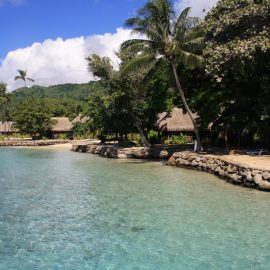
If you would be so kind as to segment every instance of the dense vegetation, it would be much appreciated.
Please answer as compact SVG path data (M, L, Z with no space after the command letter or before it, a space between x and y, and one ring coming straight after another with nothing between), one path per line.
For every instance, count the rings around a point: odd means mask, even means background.
M19 104L16 108L12 113L12 118L14 122L14 128L19 129L22 134L30 134L33 139L41 138L46 135L48 131L54 123L51 119L51 115L49 107L43 100L32 98L27 98Z
M20 88L12 92L11 97L10 111L9 115L12 116L12 111L16 110L17 106L26 99L30 98L29 97L41 100L48 106L50 111L51 115L56 117L60 116L64 116L69 117L71 121L79 114L87 110L87 99L92 88L95 84L95 82L84 84L66 84L50 86L46 87L40 86L33 86L29 88Z
M84 100L88 97L89 93L89 85L94 84L94 82L89 83L91 84L67 84L55 85L46 87L42 86L38 86L36 85L29 88L20 88L12 92L15 98L19 99L20 98L29 97L29 96L37 98L49 98L53 99L68 98L78 100Z
M103 139L111 137L128 138L128 134L138 133L142 145L148 145L153 139L157 142L161 139L154 131L158 113L169 110L174 106L180 106L190 115L198 144L198 150L202 149L200 142L200 131L203 141L228 147L257 146L270 146L270 12L270 0L220 0L214 8L208 13L203 21L189 16L190 8L183 10L180 14L174 10L173 0L154 0L148 2L137 12L135 17L127 20L126 25L145 39L129 40L123 43L117 55L121 61L119 66L116 70L109 58L91 54L86 58L89 70L97 77L98 81L87 84L77 85L70 84L47 87L36 86L29 88L25 87L17 90L9 97L4 90L4 84L1 85L1 116L9 117L22 101L31 96L40 99L49 109L49 113L54 116L67 116L71 119L80 114L89 116L88 120L75 127L79 134L93 132ZM26 73L19 72L20 79L26 83L29 79ZM201 115L199 120L192 117L193 111Z
M204 31L206 44L204 48L203 55L206 62L205 73L212 80L207 84L207 88L199 92L201 101L198 110L202 110L201 116L204 121L213 122L213 128L223 130L227 139L231 144L240 146L244 144L249 145L253 143L259 145L270 145L269 131L270 113L270 30L269 22L270 20L270 1L239 0L235 1L222 0L208 13L202 25ZM207 110L210 117L203 113Z

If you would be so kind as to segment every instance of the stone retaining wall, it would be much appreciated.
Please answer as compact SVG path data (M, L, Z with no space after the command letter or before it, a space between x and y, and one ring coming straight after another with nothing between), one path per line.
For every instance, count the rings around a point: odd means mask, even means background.
M25 146L29 147L42 146L48 146L53 145L70 143L70 141L68 140L8 140L4 141L0 141L0 147L9 146Z
M186 167L208 172L216 175L222 178L231 183L243 186L259 189L265 191L270 191L270 170L266 171L244 166L225 161L217 157L213 157L208 155L202 155L190 152L177 152L172 155L167 164L173 166Z
M74 144L71 151L78 152L97 154L109 158L113 158L124 159L128 158L147 159L168 159L173 153L189 149L191 146L186 145L180 146L172 146L156 145L152 147L133 147L127 148L119 147L115 145L88 144L80 144Z

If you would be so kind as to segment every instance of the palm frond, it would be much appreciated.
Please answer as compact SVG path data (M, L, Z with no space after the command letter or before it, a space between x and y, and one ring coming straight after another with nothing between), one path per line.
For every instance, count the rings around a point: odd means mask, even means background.
M121 48L119 49L123 50L128 48L132 46L138 46L136 45L145 46L150 46L154 43L152 41L145 39L131 39L126 41L121 44Z
M23 80L25 79L21 76L16 76L15 75L14 80L19 80L19 79Z
M28 71L19 69L17 70L21 77L26 77L27 73L27 72Z
M160 0L155 2L158 7L159 13L159 25L160 23L163 27L164 37L165 37L172 34L171 31L171 23L174 19L175 15L174 9L173 2L169 0Z
M148 82L156 73L159 68L164 64L164 59L162 58L157 58L159 59L155 59L155 61L154 61L149 65L149 69L148 70L144 75L141 81L142 84L144 84Z
M193 69L197 67L202 68L204 64L204 60L203 57L197 55L183 50L182 50L180 51L179 51L176 57L177 61L182 64L186 67L190 69Z
M188 32L189 32L196 27L197 27L200 22L200 19L196 17L189 17L188 15L190 11L190 8L186 8L180 15L178 19L174 29L174 38L178 41L182 43L185 42L185 38Z
M140 18L138 17L132 17L134 18L130 18L126 20L124 24L125 24L126 27L133 27L139 23L140 22Z
M183 38L182 43L182 49L186 51L192 52L198 54L200 54L204 46L204 35L202 30L201 27L196 27L188 31L187 31Z
M204 38L202 37L198 37L194 39L188 41L183 44L183 49L185 49L185 50L194 52L197 51L201 51L203 49L204 43Z
M188 7L184 9L180 14L175 24L174 31L173 30L173 35L175 36L179 28L184 21L186 21L191 10L191 7Z
M149 54L145 55L139 56L133 59L127 63L128 64L123 65L122 70L121 68L120 73L123 77L124 76L133 71L135 71L140 68L143 67L148 64L155 60L155 55L153 54Z
M33 82L35 82L35 80L27 77L27 80Z

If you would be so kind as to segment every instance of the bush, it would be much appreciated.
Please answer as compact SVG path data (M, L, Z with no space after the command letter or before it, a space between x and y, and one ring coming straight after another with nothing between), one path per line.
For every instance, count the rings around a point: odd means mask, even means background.
M169 139L165 141L165 144L185 144L189 142L189 137L187 135L180 133L180 135L174 135Z
M149 143L152 144L157 144L161 143L161 140L160 140L158 132L153 130L150 130L148 135L149 139Z
M58 135L58 139L62 140L66 140L70 138L69 137L68 134L64 133L62 133Z

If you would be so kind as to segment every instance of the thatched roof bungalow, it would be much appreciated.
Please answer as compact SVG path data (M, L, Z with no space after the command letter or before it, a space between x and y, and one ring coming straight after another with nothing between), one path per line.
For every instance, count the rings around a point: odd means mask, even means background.
M18 133L20 132L16 129L11 126L13 126L13 122L9 121L3 122L0 121L0 134L9 134Z
M69 138L73 136L73 132L72 130L73 126L72 124L67 117L53 117L50 119L54 121L54 123L52 127L49 132L49 136L53 138L56 137L57 137L58 134L67 134ZM0 122L0 134L8 135L16 133L20 133L21 132L17 129L13 128L14 123L12 122Z
M72 124L68 118L66 117L52 117L51 119L55 122L52 127L51 130L52 133L68 133L72 132L72 128L73 128Z
M191 120L189 115L188 114L183 112L183 109L179 108L173 108L171 112L165 112L161 113L158 115L158 119L157 126L159 131L167 133L192 132L194 132L194 128ZM192 115L196 118L199 116L195 113Z

